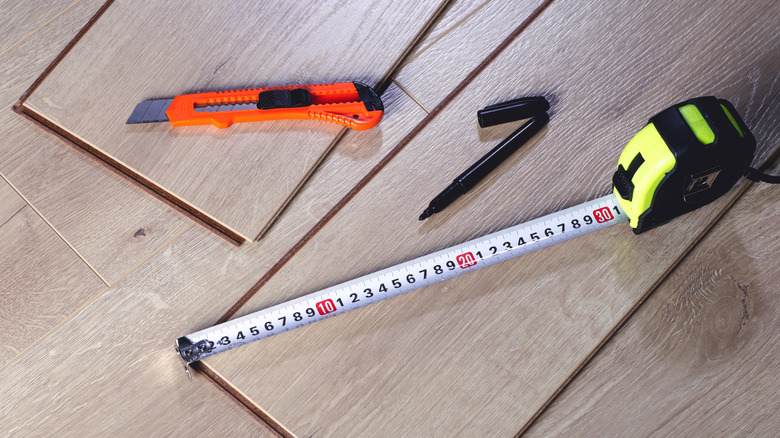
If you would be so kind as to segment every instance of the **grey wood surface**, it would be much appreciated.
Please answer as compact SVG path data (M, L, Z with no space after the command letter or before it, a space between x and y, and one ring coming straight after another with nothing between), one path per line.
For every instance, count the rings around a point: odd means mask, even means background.
M751 187L663 283L640 309L528 431L527 436L625 436L628 431L634 436L666 435L685 436L774 436L780 429L780 421L776 414L780 408L778 370L780 366L780 311L778 301L780 234L776 225L780 219L780 188L759 183Z
M606 193L619 151L653 114L672 104L697 95L712 94L732 100L763 141L758 162L777 148L777 68L772 52L777 36L763 31L777 19L765 10L773 4L742 3L740 20L735 23L729 1L704 6L668 2L642 7L632 3L561 2L555 2L499 56L247 303L242 313L272 305ZM511 435L523 429L666 274L738 194L738 190L716 203L638 238L626 228L615 227L383 303L210 358L206 362L297 435L316 433L345 436L406 434ZM513 97L546 89L554 102L552 121L544 131L476 189L424 223L416 221L421 210L448 182L507 134L507 128L479 131L473 114L484 105L509 97L509 84ZM426 75L420 81L436 82Z
M137 2L117 0L26 101L24 106L95 149L95 153L147 184L153 184L181 205L215 226L225 227L246 240L253 240L268 226L332 145L343 128L338 125L304 120L237 124L226 130L208 127L173 128L168 124L124 125L136 104L150 98L168 98L183 93L285 85L357 81L376 86L387 76L416 37L435 16L443 2L339 1L293 4L284 1L231 3L229 7L211 2L161 3L151 7L138 7Z
M636 430L705 430L710 434L772 431L774 420L759 409L762 400L772 403L774 351L750 340L776 332L764 292L776 274L773 264L740 264L733 258L772 255L773 234L758 220L755 203L741 200L721 220L717 219L747 186L741 184L717 203L639 237L623 224L367 308L211 358L206 365L223 378L226 390L248 397L252 413L200 373L189 383L171 347L176 337L214 324L262 278L270 279L238 311L243 314L604 194L621 148L652 114L678 101L704 93L731 99L761 142L755 164L776 153L780 136L777 45L778 6L771 2L603 3L555 0L487 68L436 113L428 115L499 42L542 2L455 1L402 64L385 96L386 117L376 130L344 134L261 241L236 247L9 109L15 100L100 4L83 0L70 3L0 3L0 8L20 20L4 23L13 40L0 43L1 82L3 135L0 139L0 171L27 200L0 186L3 301L12 305L3 322L12 330L31 328L29 341L18 345L7 339L1 350L10 354L0 369L0 428L11 435L103 435L402 436L513 435L523 430L565 388L561 401L543 414L529 433L623 433L634 424L610 418L634 406L649 413ZM473 191L424 223L416 221L420 211L450 180L520 124L477 129L475 110L504 99L542 93L554 102L549 126ZM598 349L660 283L661 287L637 316L636 328L653 333L641 351L623 349L617 366L610 348ZM765 240L731 255L727 242L744 242L748 235L724 236L721 229L735 222L753 223ZM692 294L691 300L664 306L663 315L643 310L667 290ZM398 144L406 146L353 197L350 191ZM213 78L228 85L257 72L241 70L230 61ZM738 393L731 363L742 367L756 395ZM680 394L677 411L662 409L690 375L691 394ZM84 78L103 75L102 57L83 69ZM580 398L598 398L600 409L582 412ZM321 230L316 224L342 201L343 206ZM636 339L630 322L614 344ZM745 195L770 199L765 188L753 188ZM668 321L683 323L683 330L671 334ZM680 349L655 343L655 339L681 343ZM284 136L282 123L264 134ZM648 355L658 367L639 365ZM50 112L59 103L40 100ZM203 66L205 84L214 69ZM697 294L697 278L709 293ZM659 385L655 392L645 392L649 382ZM577 373L595 353L594 364ZM143 89L165 86L152 80ZM611 383L594 393L593 384ZM403 138L420 129L407 145Z

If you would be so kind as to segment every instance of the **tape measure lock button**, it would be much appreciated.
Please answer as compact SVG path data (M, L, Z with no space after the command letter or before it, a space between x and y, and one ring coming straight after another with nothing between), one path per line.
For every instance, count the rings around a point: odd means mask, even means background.
M689 100L673 106L652 117L649 122L627 145L620 157L618 167L613 177L613 190L630 220L630 224L636 234L649 230L674 218L708 204L727 192L746 172L755 153L756 141L731 103L725 100L708 96Z

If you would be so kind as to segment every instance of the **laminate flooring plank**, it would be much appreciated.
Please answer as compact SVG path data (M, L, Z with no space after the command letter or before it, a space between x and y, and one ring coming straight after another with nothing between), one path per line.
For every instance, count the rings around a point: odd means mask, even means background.
M77 309L88 299L104 290L105 286L99 278L4 180L0 179L0 267L0 332L4 334L0 347L0 368L23 350L54 327L64 318Z
M21 2L13 0L2 0L0 4L0 10L5 18L0 24L0 35L4 35L0 43L0 57L4 54L23 41L49 22L78 4L80 0L56 0L52 1L38 0Z
M288 208L293 214L283 216L260 242L236 247L201 227L193 227L86 307L65 324L0 371L0 390L4 395L0 410L10 416L0 421L0 428L18 431L22 436L41 431L70 433L91 428L105 433L140 434L153 430L158 435L168 435L188 427L198 435L215 434L209 425L222 413L209 413L209 403L214 403L214 385L197 373L190 383L172 347L174 339L198 327L213 324L240 296L308 230L380 159L425 115L415 102L392 84L385 93L388 113L380 129L366 133L371 137L346 135ZM222 435L248 435L227 429ZM332 175L343 175L334 185ZM34 376L54 375L46 380ZM130 359L117 361L117 355ZM12 382L25 382L22 388ZM147 418L152 411L161 413ZM88 418L83 427L81 416ZM225 417L236 418L230 411ZM42 400L44 395L57 396ZM93 348L80 348L87 343Z
M239 313L246 314L607 193L619 152L650 116L672 104L697 95L712 94L732 100L760 141L756 164L766 160L778 147L778 74L773 53L778 36L764 31L775 26L778 6L771 2L717 2L699 6L668 1L642 7L629 1L614 3L556 1L542 14L279 271ZM745 186L740 186L723 199L649 233L636 237L625 224L597 232L366 308L208 358L206 362L272 416L298 435L352 436L455 435L513 435L531 421L598 346L671 269ZM556 100L550 125L473 191L423 223L416 219L428 202L458 174L509 133L505 129L479 131L473 113L496 96L503 85L520 76L528 90L546 90Z
M195 375L192 383L188 380L173 350L169 331L183 330L188 313L207 312L212 305L210 297L196 295L186 289L174 290L149 287L162 279L173 283L180 277L195 278L204 283L210 279L186 268L216 254L201 246L187 246L180 243L161 253L106 292L97 297L74 316L0 370L0 385L3 395L0 405L0 429L12 436L82 436L86 433L91 435L152 436L190 435L195 436L276 436L273 431L201 375ZM217 248L232 247L219 237L196 227L197 235ZM160 259L175 262L174 266L158 263Z
M27 206L26 202L21 198L5 180L1 180L0 183L0 224L4 224L20 212L21 210Z
M19 412L45 418L64 417L74 407L90 402L99 403L106 400L90 390L102 379L100 370L82 361L86 383L78 394L65 403L66 395L49 385L75 377L67 364L61 365L55 350L62 345L50 344L41 357L46 358L49 366L38 368L38 373L13 377L8 374L14 363L45 343L47 332L56 333L63 320L106 289L104 284L5 181L0 180L0 300L0 332L4 334L0 355L0 380L5 388L0 426L4 436L69 436L102 435L113 427L117 434L125 436L141 429L146 436L169 436L165 430L181 430L190 435L200 436L222 432L236 435L277 436L218 390L206 385L198 394L170 395L181 404L168 403L165 410L153 404L144 405L142 415L124 417L128 407L121 403L114 404L103 417L86 412L71 422L34 421L24 426L20 425ZM3 71L1 85L5 111L0 114L3 119L3 139L0 143L4 152L16 141L27 141L24 148L29 152L42 142L62 148L61 141L53 138L11 111L11 104L78 30L100 3L82 1L43 27L0 56L0 62L12 68ZM46 162L52 169L59 165L74 166L69 170L79 174L79 160L48 156ZM86 227L96 226L93 232L101 231L89 214L100 214L100 205L88 214L81 213ZM153 381L147 388L134 387L138 402L143 403L143 391L157 391ZM111 181L97 177L91 180L102 188L111 187ZM37 1L37 17L45 17L49 11ZM64 181L61 186L79 191L79 187ZM40 399L50 404L49 409L40 410ZM102 237L92 236L93 245L103 242ZM71 356L70 361L80 361L82 353ZM115 424L117 418L125 422L123 429ZM25 392L25 397L14 397L17 391ZM152 428L168 421L168 427ZM176 406L179 411L168 411L168 406ZM106 368L123 370L110 363ZM41 202L40 208L47 211L46 202ZM223 425L215 417L230 423ZM17 135L12 139L8 138L9 133ZM4 155L1 163L8 164Z
M776 225L780 219L780 189L764 184L757 184L750 188L621 329L529 429L526 436L708 436L775 436L780 428L780 420L776 414L780 409L778 369L780 365L780 305L778 301L780 233Z
M33 2L38 16L55 18L32 34L28 35L0 56L0 63L7 67L0 72L0 107L6 108L0 114L0 170L52 225L94 268L108 283L112 283L139 264L154 251L193 224L188 218L107 169L85 154L67 146L65 142L11 110L11 106L79 30L102 5L102 1L84 0L61 12ZM25 14L11 21L30 19Z
M456 0L440 18L414 51L406 58L393 78L402 88L412 96L425 108L432 109L451 91L452 85L462 80L502 41L537 8L545 2L540 0L515 2L509 2L498 0ZM505 84L497 84L496 90L502 97L510 98L519 97L511 93L521 90L528 92L521 78L512 78ZM544 90L532 90L537 93Z
M341 126L313 121L286 121L237 124L223 131L213 127L171 128L168 124L124 125L137 102L154 97L167 97L185 92L356 80L375 86L387 75L444 2L350 1L330 1L294 6L287 2L233 3L228 6L205 1L180 4L161 2L141 6L136 2L120 0L114 3L24 104L26 111L34 112L95 150L102 156L141 180L157 186L186 208L218 226L225 226L240 238L253 239L266 227L342 131Z

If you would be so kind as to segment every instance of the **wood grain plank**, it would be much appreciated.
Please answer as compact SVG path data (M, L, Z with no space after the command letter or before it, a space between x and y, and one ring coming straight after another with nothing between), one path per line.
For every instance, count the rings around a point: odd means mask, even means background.
M117 0L24 104L27 109L38 113L109 159L130 174L161 187L186 208L202 213L205 220L226 226L251 241L266 226L332 144L340 130L340 126L308 121L287 121L237 125L225 130L208 127L174 129L167 125L127 125L123 124L137 102L152 97L163 97L192 91L354 80L377 86L437 11L443 2L397 2L385 0L373 3L328 1L292 7L286 2L256 4L250 1L228 7L210 2L189 2L185 5L164 3L140 9L137 3Z
M236 247L200 227L194 227L123 280L61 328L0 372L0 390L5 394L2 409L15 414L6 422L22 432L83 430L78 416L87 414L89 424L110 432L126 427L137 430L130 422L143 418L149 429L164 435L180 430L181 425L193 421L192 429L198 430L200 422L213 421L213 416L205 415L213 396L202 396L203 391L210 395L214 386L198 374L190 385L172 348L173 339L196 327L211 324L256 281L257 276L276 261L380 159L424 116L424 112L397 87L392 86L385 92L388 114L380 128L365 135L346 135L289 207L290 214L283 216L261 242ZM56 393L62 408L44 402L33 405L26 401L37 392ZM56 368L56 384L50 389L30 376L50 373ZM172 413L176 418L169 420L146 414L154 406L166 406L165 415ZM85 351L77 350L76 339L87 339L101 347ZM138 357L129 366L116 366L116 355ZM12 381L32 381L28 389L12 388ZM66 349L49 355L55 345ZM38 411L53 408L46 417ZM105 424L98 422L100 414L106 417ZM342 175L334 183L332 175Z
M219 435L236 436L275 436L275 433L205 378L198 375L189 383L172 348L171 335L183 329L188 313L208 312L212 305L208 296L194 294L188 289L173 290L157 289L151 286L161 279L174 282L185 276L207 284L210 278L187 268L197 263L192 250L206 258L217 255L202 246L173 246L87 305L76 315L0 370L0 387L4 395L0 401L0 429L17 436L80 436L86 431L99 435L146 436L167 436L182 434L201 436ZM214 248L232 247L219 238L199 228L194 229ZM173 261L178 268L158 263L159 259Z
M35 207L96 270L107 282L112 283L133 268L156 249L191 225L191 221L177 211L153 198L84 154L66 146L63 141L13 111L9 108L104 2L95 0L79 2L63 13L32 3L28 6L36 13L19 16L18 20L29 19L28 15L44 17L55 16L54 21L46 20L46 25L0 56L0 62L7 66L0 74L0 104L7 109L0 112L0 170Z
M780 366L780 309L777 298L777 286L780 282L780 266L777 262L780 238L776 225L780 217L780 190L765 184L752 186L653 294L630 320L529 429L526 436L621 436L629 432L634 436L664 435L687 436L773 436L780 428L776 413L780 408L778 370Z
M5 180L0 180L0 224L4 224L11 219L28 205L24 201Z
M22 199L4 179L0 179L0 253L0 331L4 334L0 349L0 367L8 362L74 311L90 298L105 289L103 282L90 269Z
M0 4L0 10L5 18L0 24L0 34L3 38L0 42L0 56L11 50L59 15L65 13L77 4L80 0L57 0L51 1L37 0L22 2L11 0L2 0Z
M441 15L431 30L412 53L406 58L393 78L400 86L425 108L432 109L445 97L455 84L462 80L502 41L539 6L544 2L540 0L513 2L482 0L461 0L453 2L445 14ZM507 89L518 85L506 84Z
M258 292L241 313L248 313L606 193L619 151L651 115L678 101L701 94L712 94L732 100L762 142L757 163L778 149L778 74L772 52L778 37L763 31L776 20L774 3L740 3L740 20L734 20L731 1L697 5L668 2L640 8L634 3L562 2L554 2L526 31L409 144ZM348 436L417 435L508 435L521 430L668 271L740 192L739 188L716 203L645 235L635 236L625 227L615 227L438 285L207 359L207 363L295 433ZM475 190L423 224L416 220L421 210L458 173L506 135L507 128L479 131L473 113L486 104L517 95L518 89L546 90L555 103L553 119L548 128ZM700 36L718 28L710 39Z

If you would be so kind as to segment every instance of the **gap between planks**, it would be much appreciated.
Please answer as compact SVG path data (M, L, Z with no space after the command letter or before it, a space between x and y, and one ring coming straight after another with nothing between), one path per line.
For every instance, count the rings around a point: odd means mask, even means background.
M307 173L298 183L291 193L291 194L274 214L270 220L264 227L256 237L255 240L261 239L273 226L284 211L311 177L330 154L331 152L340 141L344 137L348 130L348 128L342 128L339 132L327 147L324 152L317 160Z
M42 74L38 77L22 95L19 100L14 106L14 110L18 111L24 102L43 81L67 54L78 42L83 36L108 8L112 4L114 0L107 0L87 22L74 37L56 57L52 61L44 70ZM82 0L79 0L73 3L74 6Z
M437 37L424 46L420 47L414 54L405 59L402 64L399 65L399 69L404 66L410 63L439 42L462 24L466 22L486 6L492 0L485 0L471 11L462 17L452 25L446 29Z
M163 189L153 181L134 169L125 165L115 158L90 144L73 133L59 126L30 107L20 102L13 108L18 112L51 133L62 139L67 143L91 157L108 169L124 177L136 185L178 211L186 215L224 239L237 246L245 242L251 241L250 238L232 229L215 218L201 211L180 197L168 190Z
M193 217L195 221L213 230L219 235L236 246L249 239L238 233L234 233L225 226L214 219L215 223L211 223L208 217L204 218L197 215L192 215L186 207L176 202L177 196L170 200L155 190L156 185L148 186L133 176L136 172L132 169L127 168L126 171L110 164L116 160L109 156L102 158L84 141L57 126L41 115L24 105L26 100L105 12L115 0L107 0L68 43L63 50L59 53L30 86L13 106L13 110L29 119L45 130L49 131L66 142L74 146L91 157L96 158L109 168L121 175L128 177L134 183L176 210ZM15 46L79 3L82 0L76 0L41 26L26 35L13 46ZM104 283L108 284L104 278L95 271ZM93 267L87 263L93 271ZM43 217L37 210L39 216ZM19 192L14 186L14 190Z
M431 111L423 105L421 101L419 100L414 96L404 87L394 79L392 81L393 85L394 84L405 94L413 101L428 115Z
M192 369L199 371L210 380L221 390L236 401L240 405L281 436L285 438L297 438L297 436L234 385L226 379L212 367L205 363L201 362L191 364Z
M106 286L110 287L109 282L97 270L59 231L21 192L4 174L0 173L0 178L6 182L23 200L44 222L70 249Z

